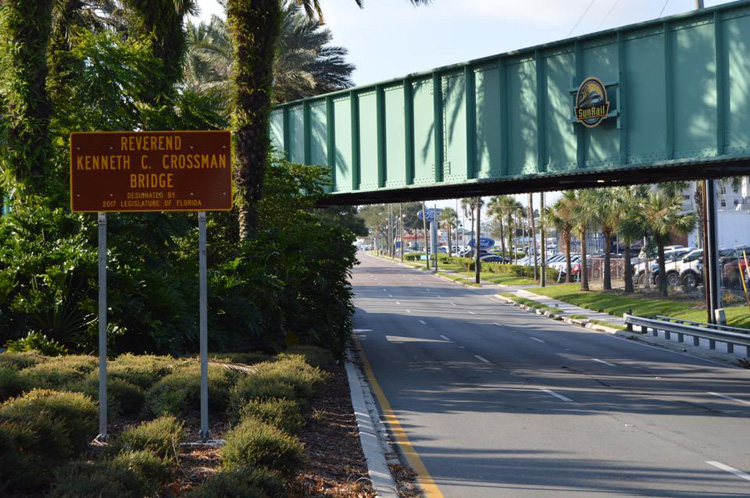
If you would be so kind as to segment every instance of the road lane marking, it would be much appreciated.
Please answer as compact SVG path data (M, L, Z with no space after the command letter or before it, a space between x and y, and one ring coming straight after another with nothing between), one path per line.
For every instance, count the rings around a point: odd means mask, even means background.
M476 315L477 314L471 311L468 311L468 314L472 315Z
M442 298L442 295L439 295L436 297L441 298Z
M364 332L370 332L373 330L371 329L353 329L353 332L357 333Z
M385 292L387 292L387 289L383 288L382 290Z
M427 323L425 321L421 320L418 321L423 325L427 325Z
M458 306L454 303L453 302L449 303L454 306Z
M441 338L447 341L451 341L452 340L444 335L440 335Z
M390 294L388 294L389 298L393 298L394 297Z
M735 475L743 479L750 481L750 475L737 469L730 466L717 461L704 461L708 464L730 473Z
M408 309L406 309L407 314L408 313L413 313Z
M404 430L392 409L382 389L376 379L374 373L361 345L355 336L354 340L359 351L359 354L366 376L383 412L384 418L390 427L396 440L401 447L408 462L417 475L418 480L427 498L444 498L441 492L416 451L409 440Z
M426 291L429 292L430 292L430 289L429 288L425 288Z
M712 392L708 392L708 394L719 397L729 400L741 403L746 405L750 405L750 402L736 398L718 393Z
M617 365L614 364L600 359L592 358L592 361L598 362L612 367L616 367Z
M569 402L573 402L573 400L548 389L540 388L540 390L563 401Z
M529 337L529 339L542 343L546 343L546 341L533 337Z
M490 361L486 359L481 356L477 355L474 355L477 359L485 363L491 363Z
M398 301L395 301L397 305L401 305L402 304Z

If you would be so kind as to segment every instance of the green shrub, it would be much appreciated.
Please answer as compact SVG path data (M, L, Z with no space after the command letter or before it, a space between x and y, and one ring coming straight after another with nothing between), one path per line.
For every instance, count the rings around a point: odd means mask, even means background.
M298 433L301 428L305 425L307 412L302 403L296 401L285 399L275 399L263 400L251 399L242 407L239 413L239 419L242 420L249 418L253 418L272 425L282 430L291 434Z
M59 392L44 390L34 390L22 396L7 401L0 406L0 484L0 490L36 492L45 489L52 477L50 472L77 454L81 454L96 433L97 425L97 409L95 403L87 396L81 393Z
M161 487L172 479L172 466L149 451L128 451L119 454L111 460L103 460L95 463L81 462L73 462L63 467L56 474L51 494L52 498L140 498L157 495Z
M146 392L146 407L149 412L157 415L170 414L177 415L199 410L200 404L200 365L193 364L178 368L173 372L161 379ZM228 402L230 388L237 373L222 367L209 365L208 374L209 408L213 410L222 411L226 410Z
M299 469L304 460L302 444L294 437L273 426L257 420L248 418L240 422L238 426L227 433L225 446L221 449L221 454L224 468L230 471L263 467L276 471L286 476L291 476Z
M209 353L209 357L218 361L222 361L241 364L250 365L268 361L271 359L267 354L255 352L248 352L246 353Z
M304 345L298 345L289 348L278 357L281 358L286 358L292 355L302 355L308 364L322 369L329 369L334 367L337 362L330 350L316 346Z
M29 388L29 383L25 377L17 370L9 368L0 367L0 401L3 401L11 397L17 396L27 389Z
M136 451L147 450L164 459L176 459L180 443L184 438L184 424L172 416L163 416L152 421L144 422L137 426L126 429L112 445L114 450Z
M121 378L144 389L148 389L161 378L174 371L178 361L169 356L137 355L129 354L123 354L108 363L108 376L112 378Z
M149 489L153 489L167 483L172 479L174 472L172 460L168 458L161 458L148 449L134 451L123 451L116 455L111 461L111 465L121 468L126 468L134 472L138 477L141 482L147 483Z
M284 483L280 476L276 473L264 468L246 469L220 472L210 479L202 486L193 490L186 494L186 498L235 498L239 497L248 498L274 498L286 495Z
M32 331L24 338L7 341L7 350L12 353L33 352L48 356L59 356L67 354L68 350L63 345L41 333Z
M230 392L228 413L233 420L237 420L241 410L249 400L263 400L278 399L297 400L294 387L275 376L256 372L240 379L233 387Z
M17 370L21 370L43 362L48 358L33 352L17 353L10 353L6 351L6 352L0 354L0 368L11 368Z
M44 362L28 368L22 371L32 386L39 388L50 389L58 389L62 390L85 379L86 375L98 368L98 358L91 356L85 356L71 355L51 358Z
M123 416L131 416L138 415L143 408L145 399L145 393L141 388L121 378L108 378L107 383L108 412L112 420L116 419ZM62 387L63 389L76 392L81 392L88 395L93 399L98 401L99 397L99 383L98 372L93 372L81 381L76 381Z
M296 355L280 355L278 361L271 363L266 363L258 366L258 375L264 375L278 378L282 382L292 385L297 396L303 399L310 399L314 394L316 388L326 379L326 374L319 369L306 363L304 356Z

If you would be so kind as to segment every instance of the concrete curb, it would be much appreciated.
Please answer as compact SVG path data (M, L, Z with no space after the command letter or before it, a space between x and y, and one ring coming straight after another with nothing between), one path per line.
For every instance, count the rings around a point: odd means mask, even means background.
M374 491L378 497L389 498L398 498L397 486L386 460L387 432L378 415L374 400L362 374L352 361L353 353L347 352L348 359L345 363L345 367L349 384L353 409L357 422L360 440Z

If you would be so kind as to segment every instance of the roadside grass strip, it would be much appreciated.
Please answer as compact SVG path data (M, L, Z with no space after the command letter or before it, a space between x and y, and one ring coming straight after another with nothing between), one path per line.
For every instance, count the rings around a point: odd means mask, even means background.
M706 311L701 309L702 301L683 299L662 299L625 295L618 291L609 291L605 292L595 291L581 291L579 284L573 283L525 289L530 292L552 298L587 309L620 317L625 313L631 313L638 316L651 317L661 315L690 320L701 321L706 321ZM736 327L750 328L750 312L744 305L725 308L728 325Z
M391 429L392 433L402 450L410 466L417 475L418 480L427 498L444 498L442 494L431 475L429 473L420 457L406 435L406 433L395 414L384 392L377 381L369 361L358 339L355 336L354 340L356 344L365 374L382 410L385 419Z

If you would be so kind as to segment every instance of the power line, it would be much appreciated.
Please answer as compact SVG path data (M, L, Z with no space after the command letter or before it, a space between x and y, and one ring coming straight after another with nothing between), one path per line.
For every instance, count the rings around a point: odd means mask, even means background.
M572 28L566 36L570 36L575 30L588 12L594 3L595 0L591 0L591 1L586 8L575 24Z
M658 16L658 18L662 18L661 17L668 4L670 0L666 0Z
M597 27L596 30L598 31L605 22L607 20L618 4L620 0L616 0L605 16Z

